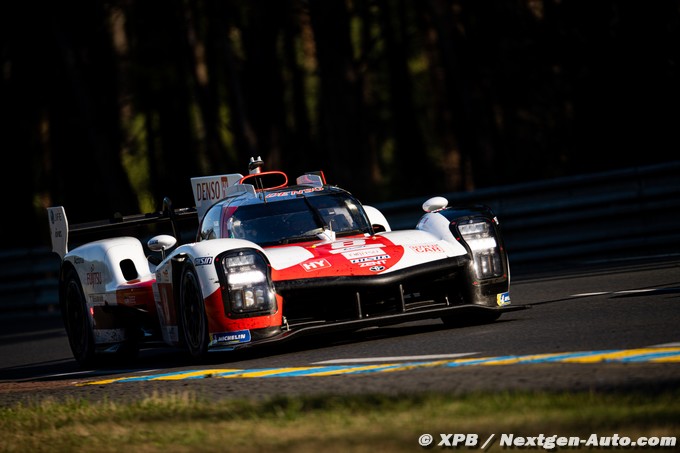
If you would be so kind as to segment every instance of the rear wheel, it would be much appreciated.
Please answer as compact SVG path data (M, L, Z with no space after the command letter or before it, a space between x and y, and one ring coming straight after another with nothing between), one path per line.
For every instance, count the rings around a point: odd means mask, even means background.
M63 318L71 350L75 359L81 367L88 367L94 364L95 356L95 347L91 316L88 312L87 307L80 280L75 269L71 268L65 274L62 289L62 310Z
M199 358L205 355L208 349L208 326L204 301L198 277L194 268L191 264L186 264L182 272L180 288L179 305L179 321L184 343L190 355L195 358Z

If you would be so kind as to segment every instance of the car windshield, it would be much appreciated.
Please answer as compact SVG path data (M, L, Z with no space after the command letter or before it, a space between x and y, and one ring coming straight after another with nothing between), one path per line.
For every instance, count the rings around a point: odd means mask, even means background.
M370 226L357 201L346 195L333 194L274 201L266 203L240 206L226 219L222 232L223 237L246 239L263 246L285 244L313 240L325 228L334 231L337 237L359 234L370 233Z

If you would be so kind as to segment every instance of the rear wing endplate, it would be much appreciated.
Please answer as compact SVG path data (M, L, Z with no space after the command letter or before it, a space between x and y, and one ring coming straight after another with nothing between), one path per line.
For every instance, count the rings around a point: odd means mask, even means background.
M59 206L55 207L47 207L49 221L50 233L51 237L52 251L56 253L63 259L68 250L68 222L66 216L64 206Z
M240 174L226 174L224 175L219 175L191 178L192 187L196 209L199 221L201 220L209 208L216 202L224 198L230 192L229 188L236 185L244 176Z

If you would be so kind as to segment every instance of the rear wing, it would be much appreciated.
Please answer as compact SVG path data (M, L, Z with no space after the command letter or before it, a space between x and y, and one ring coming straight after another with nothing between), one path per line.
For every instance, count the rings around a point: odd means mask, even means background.
M179 226L188 220L192 220L192 232L195 233L195 223L197 219L196 208L189 208L173 209L169 199L165 198L163 202L163 210L159 212L126 216L117 215L110 219L78 224L69 226L64 206L47 207L51 239L52 251L56 253L63 259L68 250L70 236L102 236L107 233L115 232L119 235L129 230L130 234L137 237L138 227L167 224L171 226L173 236L179 240L182 230Z

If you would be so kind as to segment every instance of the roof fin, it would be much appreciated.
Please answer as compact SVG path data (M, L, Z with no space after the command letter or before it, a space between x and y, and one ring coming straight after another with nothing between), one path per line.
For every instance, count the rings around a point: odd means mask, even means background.
M256 159L252 157L251 156L248 167L249 173L250 174L257 174L261 172L260 168L264 165L264 163L262 159L259 155Z

